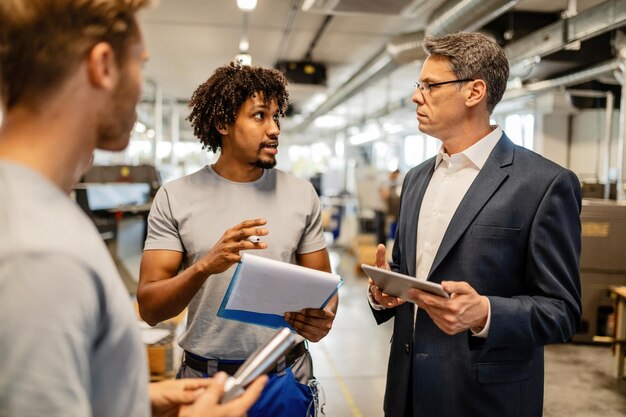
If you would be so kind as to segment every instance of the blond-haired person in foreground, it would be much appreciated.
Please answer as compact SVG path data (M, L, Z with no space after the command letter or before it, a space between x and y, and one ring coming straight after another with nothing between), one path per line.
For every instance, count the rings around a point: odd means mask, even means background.
M69 191L90 163L94 149L117 151L126 148L136 118L135 107L140 96L142 63L148 58L135 14L147 0L3 0L0 4L0 95L3 117L0 134L0 313L5 319L0 324L0 416L149 416L243 416L259 395L265 383L265 376L255 381L243 396L224 405L219 405L225 376L221 374L210 380L178 380L148 385L145 353L129 297L103 242L92 223L68 197Z

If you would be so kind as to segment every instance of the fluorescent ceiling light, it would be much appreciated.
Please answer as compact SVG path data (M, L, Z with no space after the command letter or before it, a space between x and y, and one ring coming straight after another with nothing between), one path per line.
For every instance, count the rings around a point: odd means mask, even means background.
M235 61L241 63L239 64L249 66L252 64L251 55L247 54L237 54L235 58Z
M404 130L403 126L399 124L388 122L384 122L383 126L385 130L388 134L393 134L398 133Z
M327 114L322 116L317 117L314 121L314 125L319 128L333 128L341 126L345 123L345 117Z
M362 144L381 138L382 134L379 125L374 123L369 123L363 132L355 134L350 137L349 142L353 145L358 145Z
M240 10L245 11L249 11L254 10L257 4L257 0L237 0L237 4Z
M349 142L353 145L360 145L381 138L380 131L376 130L367 130L367 131L354 135L350 137Z

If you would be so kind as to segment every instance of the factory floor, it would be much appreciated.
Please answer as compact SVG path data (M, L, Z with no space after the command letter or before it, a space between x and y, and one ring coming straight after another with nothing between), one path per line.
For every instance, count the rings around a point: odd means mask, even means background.
M335 271L346 281L340 292L340 304L338 314L331 333L320 342L309 344L313 356L315 373L323 388L325 400L324 410L327 417L381 417L386 375L386 370L392 326L390 322L381 326L376 325L366 301L367 278L357 272L355 259L348 250L331 249L331 259ZM545 384L544 417L622 417L626 415L626 378L619 381L615 378L615 360L609 347L574 344L548 345L545 350Z

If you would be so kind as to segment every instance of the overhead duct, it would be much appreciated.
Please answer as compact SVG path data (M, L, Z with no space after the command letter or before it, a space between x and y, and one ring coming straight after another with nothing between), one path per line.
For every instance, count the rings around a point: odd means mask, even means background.
M429 0L386 0L384 1L376 0L305 0L302 6L302 11L326 14L371 14L394 15L401 15L409 17L415 16L419 13L423 13L429 11L436 6L437 1Z
M485 25L506 12L516 4L519 0L468 0L460 2L456 1L450 1L436 11L431 17L430 22L427 26L425 31L428 36L439 36L460 31L474 31L481 28Z
M402 65L412 61L425 58L425 54L422 49L422 41L425 34L421 31L397 36L375 55L346 82L339 87L328 99L306 117L304 121L293 129L295 133L303 131L318 117L325 114L352 97L364 86L377 80L389 74ZM518 0L465 0L450 9L450 2L440 8L444 13L435 11L434 16L440 16L427 26L434 33L441 33L440 25L446 28L463 29L471 29L477 21L485 23L510 9ZM472 17L468 21L468 16ZM461 25L467 25L467 28Z
M561 87L566 87L583 83L594 80L600 77L611 75L619 68L619 62L616 60L611 60L594 66L590 68L571 74L549 80L531 83L527 84L521 88L513 90L507 90L503 96L502 101L520 98L525 96L534 95Z
M516 68L530 65L539 61L536 57L542 57L561 50L571 43L588 39L622 26L626 23L626 0L608 0L577 15L551 24L509 45L505 48L513 74Z
M391 57L391 58L396 64L401 65L416 61L426 59L426 54L422 47L422 43L424 38L424 32L422 31L417 32L409 33L397 36L387 43L386 47L386 51Z

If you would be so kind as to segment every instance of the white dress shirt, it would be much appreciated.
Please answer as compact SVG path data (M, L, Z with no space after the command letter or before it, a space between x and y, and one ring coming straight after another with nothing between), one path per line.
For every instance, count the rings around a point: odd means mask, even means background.
M434 172L425 193L418 216L417 240L416 245L416 279L421 280L426 280L447 228L461 201L482 168L493 149L502 135L502 129L495 125L490 133L470 147L458 154L448 155L442 145L436 158ZM472 331L476 337L487 337L491 317L490 304L487 321L484 328L479 332ZM445 280L462 281L465 277L446 277ZM378 309L382 308L369 296L370 302L374 308Z

